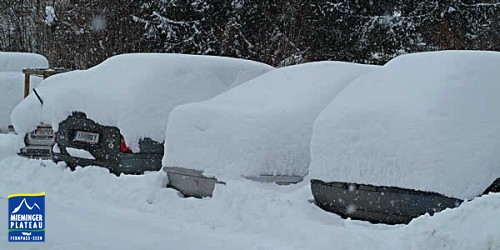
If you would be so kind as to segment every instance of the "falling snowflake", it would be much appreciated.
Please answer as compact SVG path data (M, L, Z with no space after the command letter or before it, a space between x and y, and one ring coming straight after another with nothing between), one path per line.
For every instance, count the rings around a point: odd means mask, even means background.
M346 210L347 214L351 214L355 212L356 212L357 208L357 206L353 204L349 204L346 208Z
M106 29L107 25L107 20L102 16L96 16L92 18L91 25L91 29L94 31L101 31L105 29Z

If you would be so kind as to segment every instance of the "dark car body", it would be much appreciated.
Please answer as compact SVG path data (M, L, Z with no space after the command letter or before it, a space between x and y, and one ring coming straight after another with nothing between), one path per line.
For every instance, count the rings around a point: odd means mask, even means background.
M431 215L442 210L459 206L463 200L445 196L439 193L422 191L396 187L375 186L371 185L341 182L324 182L320 180L311 179L311 189L316 204L321 208L327 211L335 213L345 218L349 218L369 221L374 223L397 224L408 223L413 219L427 213ZM494 192L500 191L500 178L499 178L483 193Z
M117 127L101 125L88 118L84 113L79 112L75 112L59 124L59 128L55 137L57 148L53 153L53 158L54 162L65 161L70 168L74 168L78 165L82 167L92 165L104 167L108 168L110 172L118 175L122 173L127 174L141 174L147 171L157 171L161 169L161 161L164 153L163 143L146 138L142 139L139 143L140 152L134 154L126 145L120 131ZM94 159L84 158L72 155L68 152L69 148L80 150L84 150L90 153Z

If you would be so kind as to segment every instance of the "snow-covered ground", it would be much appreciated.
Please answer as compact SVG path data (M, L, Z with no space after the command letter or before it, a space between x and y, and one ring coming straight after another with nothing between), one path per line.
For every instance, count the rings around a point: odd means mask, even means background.
M20 192L46 192L46 243L7 243L7 223L0 219L0 249L246 249L500 249L500 194L491 194L466 203L455 209L448 209L434 216L423 216L406 225L390 226L342 219L337 215L325 212L309 202L312 198L308 181L293 186L279 186L254 182L243 179L230 181L226 186L218 186L215 197L208 199L180 198L175 190L165 188L165 175L161 172L148 173L142 176L123 176L117 177L98 167L79 168L74 172L50 161L30 160L15 156L15 135L0 135L0 214L7 214L7 195Z

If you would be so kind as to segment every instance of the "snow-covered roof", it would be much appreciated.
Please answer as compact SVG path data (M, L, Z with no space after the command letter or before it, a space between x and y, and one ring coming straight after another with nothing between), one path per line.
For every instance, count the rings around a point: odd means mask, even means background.
M210 98L224 91L273 69L268 65L251 61L224 57L174 54L125 54L112 57L100 64L88 70L69 72L50 77L41 83L37 90L44 102L43 108L35 95L31 95L16 107L11 116L15 129L20 132L28 132L41 122L50 123L57 130L58 124L74 111L80 111L86 113L87 117L103 125L117 126L133 150L138 150L138 142L140 138L147 137L159 141L165 140L165 131L170 111L175 107L181 104L200 101Z
M46 58L39 54L15 52L0 52L0 130L5 129L10 123L10 114L12 110L24 97L24 75L21 71L26 68L46 68L49 66ZM31 87L35 87L40 83L41 79L37 77L31 77L30 80Z
M327 181L337 181L399 187L436 192L449 196L464 199L470 199L482 193L496 178L500 177L500 104L500 52L443 51L405 55L393 59L381 69L359 78L352 83L328 105L315 122L311 145L311 177Z
M48 68L48 60L44 56L37 54L33 53L15 52L0 52L0 72L16 72L21 73L22 69L29 68Z
M248 176L263 175L298 175L303 176L307 174L310 159L309 154L309 144L314 120L327 104L353 79L378 67L374 66L337 62L318 62L286 67L272 71L207 101L179 106L172 111L167 131L167 138L163 165L205 170L205 173L227 178L243 175Z

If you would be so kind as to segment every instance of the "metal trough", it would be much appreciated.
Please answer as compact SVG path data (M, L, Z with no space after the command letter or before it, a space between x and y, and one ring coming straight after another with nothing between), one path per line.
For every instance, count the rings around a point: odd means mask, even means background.
M189 197L203 198L204 197L211 197L216 184L226 184L223 182L219 181L214 177L208 177L203 175L203 171L197 170L178 167L164 167L163 169L167 174L169 181L168 187L173 188L181 192L184 196Z

